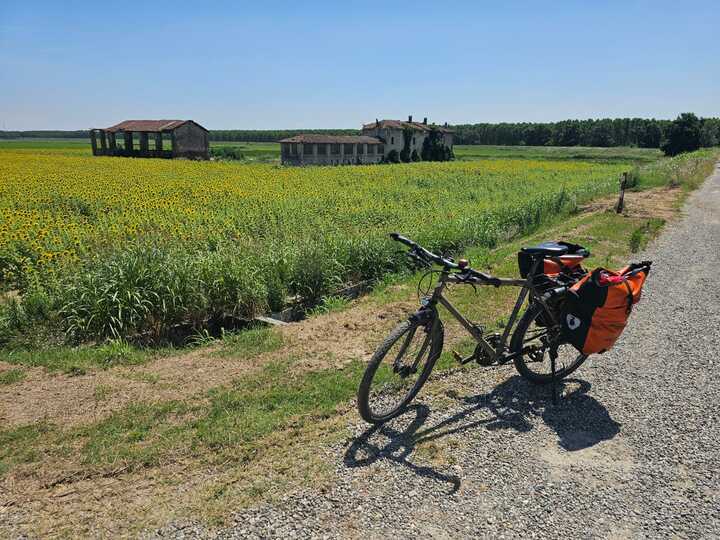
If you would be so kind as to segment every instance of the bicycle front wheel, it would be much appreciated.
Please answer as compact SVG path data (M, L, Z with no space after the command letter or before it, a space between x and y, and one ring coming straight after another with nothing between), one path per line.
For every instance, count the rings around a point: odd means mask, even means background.
M444 334L443 325L436 314L429 322L418 323L408 320L399 324L379 347L372 357L366 370L358 391L358 408L360 416L369 423L377 424L385 422L401 414L424 385L442 351Z
M521 318L513 335L510 346L511 351L517 355L514 359L514 363L517 370L522 376L536 384L547 384L553 381L550 354L550 346L558 341L558 336L553 335L546 322L551 320L542 304L535 302L527 310ZM587 356L578 352L570 343L562 343L557 346L557 353L555 375L555 380L560 380L574 372L586 360Z

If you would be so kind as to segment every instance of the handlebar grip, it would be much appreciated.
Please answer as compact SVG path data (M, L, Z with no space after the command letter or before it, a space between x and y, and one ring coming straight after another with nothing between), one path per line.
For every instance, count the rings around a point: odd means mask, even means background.
M404 244L410 247L415 247L416 243L402 235L396 232L392 232L391 234L390 232L390 238L394 240Z

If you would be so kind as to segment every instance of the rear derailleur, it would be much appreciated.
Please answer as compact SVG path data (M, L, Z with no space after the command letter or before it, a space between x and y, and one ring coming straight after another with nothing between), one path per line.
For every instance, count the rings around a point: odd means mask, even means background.
M547 352L552 360L557 359L558 355L559 342L558 337L560 336L554 336L552 339L546 335L539 338L542 345L531 345L523 349L523 354L527 356L531 362L543 362L545 358Z

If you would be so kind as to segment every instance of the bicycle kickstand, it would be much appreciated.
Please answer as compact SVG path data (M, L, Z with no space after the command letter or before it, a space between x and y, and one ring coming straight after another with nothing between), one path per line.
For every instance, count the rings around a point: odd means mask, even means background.
M557 379L556 378L556 363L557 353L551 350L550 353L552 381L551 385L552 387L552 394L553 404L556 405L558 404Z

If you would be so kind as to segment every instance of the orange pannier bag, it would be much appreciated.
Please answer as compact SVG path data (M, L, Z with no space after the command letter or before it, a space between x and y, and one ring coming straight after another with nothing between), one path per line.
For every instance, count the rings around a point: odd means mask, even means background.
M650 269L651 261L631 265L617 272L599 268L588 274L570 288L575 293L570 295L562 315L563 337L583 354L603 353L612 347L625 329L633 305L640 300L642 289Z

